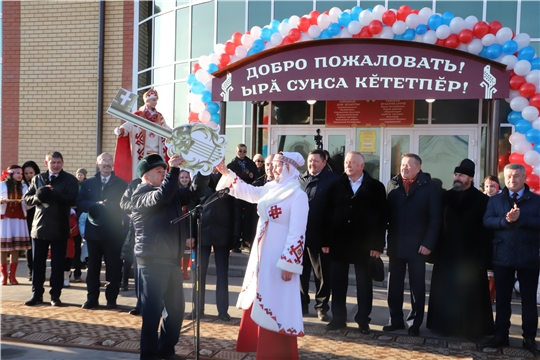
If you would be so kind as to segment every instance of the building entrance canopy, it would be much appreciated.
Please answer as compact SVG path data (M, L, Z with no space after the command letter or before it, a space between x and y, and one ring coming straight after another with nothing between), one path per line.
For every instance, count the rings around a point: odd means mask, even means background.
M381 39L365 39L345 38L302 42L271 49L236 62L214 73L212 84L212 101L264 101L334 100L463 99L488 99L507 98L509 94L509 73L504 65L469 53L429 44Z

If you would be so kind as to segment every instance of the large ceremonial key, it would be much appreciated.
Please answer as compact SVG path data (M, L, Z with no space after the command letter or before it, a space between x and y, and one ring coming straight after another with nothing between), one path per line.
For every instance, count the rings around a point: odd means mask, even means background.
M225 147L227 143L227 136L219 134L219 128L215 129L202 123L189 123L176 127L171 131L159 125L132 113L131 110L137 102L138 95L121 88L108 108L107 113L123 120L128 121L138 126L161 136L167 139L166 143L169 156L175 155L180 155L185 161L182 166L187 169L206 175L212 173L213 167L219 164L225 156Z

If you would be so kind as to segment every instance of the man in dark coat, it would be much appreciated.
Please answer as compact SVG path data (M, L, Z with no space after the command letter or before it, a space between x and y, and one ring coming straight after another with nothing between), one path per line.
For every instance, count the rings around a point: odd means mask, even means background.
M51 269L50 284L51 306L62 306L60 298L64 277L64 266L66 254L67 240L70 235L70 210L75 204L78 192L78 183L77 178L63 170L64 161L61 153L55 151L47 154L44 162L49 170L34 177L27 192L23 198L27 205L36 206L31 232L33 253L32 298L25 302L25 305L31 306L41 303L43 299L46 264L49 248L51 249Z
M326 221L330 200L328 192L332 184L338 180L339 176L333 173L328 169L325 153L321 150L314 150L309 153L307 163L308 170L299 177L300 185L308 196L309 208L303 263L303 271L300 277L302 309L304 315L310 314L308 305L310 301L309 292L309 283L312 270L314 274L316 291L315 298L315 308L318 318L322 321L329 321L328 311L331 292L330 261L330 255L322 251L323 241L333 235Z
M487 335L492 335L494 326L487 275L491 249L491 238L489 232L483 225L482 221L489 197L474 187L475 164L470 159L464 159L454 171L453 188L443 194L443 215L442 236L438 243L434 252L435 263L431 283L427 324L427 328L447 336L457 336L475 339Z
M97 158L96 165L99 170L94 177L90 178L83 182L77 200L77 207L80 212L87 212L89 215L86 221L85 230L85 238L88 248L88 265L86 281L87 287L87 301L82 305L82 309L95 309L99 306L100 284L100 278L102 259L104 259L106 268L106 278L109 283L106 288L105 295L108 309L115 309L121 280L121 251L124 240L122 231L123 227L122 217L123 213L120 207L120 200L127 187L126 181L115 175L113 171L113 157L107 153L102 153Z
M184 160L176 154L169 159L170 172L166 174L167 163L157 154L151 154L143 158L137 166L137 173L143 180L132 195L132 217L135 234L135 254L138 266L139 292L141 305L142 323L140 342L140 359L170 358L174 356L184 315L183 275L180 264L184 251L185 244L180 242L180 225L170 223L183 214L182 206L194 201L202 195L208 183L208 176L198 176L190 188L180 188L178 182L180 167ZM161 330L158 337L158 328L161 318Z
M405 328L403 317L403 302L405 273L408 268L411 291L411 301L412 309L407 319L409 326L408 333L412 336L418 336L420 327L423 321L425 301L425 265L427 257L435 247L439 235L441 223L441 192L437 184L431 180L431 176L421 170L421 158L415 154L404 154L402 157L400 173L389 181L387 188L388 223L387 251L389 258L388 303L390 314L390 323L383 327L383 331L393 331Z
M519 164L507 164L504 169L505 187L501 193L490 198L487 207L483 220L486 227L494 231L493 248L493 266L496 288L496 309L495 336L483 346L492 348L508 346L511 311L511 305L514 276L516 272L520 287L522 311L523 347L536 355L540 354L535 341L538 325L538 313L536 299L540 263L539 259L540 237L540 197L530 191L529 187L525 184L526 174L525 168Z
M353 151L347 154L345 158L345 172L338 180L332 184L328 194L330 200L329 209L331 223L329 227L332 234L323 240L323 251L331 255L332 272L332 312L333 318L326 328L332 331L346 326L347 316L346 301L348 282L348 277L350 264L354 264L356 278L358 310L355 319L359 326L361 333L365 335L370 333L370 316L372 309L373 288L368 266L370 257L380 257L384 247L386 227L386 197L384 185L370 176L364 169L364 159L361 153Z

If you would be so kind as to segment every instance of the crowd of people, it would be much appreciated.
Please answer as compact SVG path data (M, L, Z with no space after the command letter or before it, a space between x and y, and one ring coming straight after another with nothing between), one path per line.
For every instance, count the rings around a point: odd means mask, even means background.
M144 156L136 165L137 178L128 183L113 172L114 157L106 152L96 158L96 175L86 179L87 170L79 169L75 177L63 170L63 155L56 151L45 154L45 173L32 161L6 168L1 184L1 285L15 284L19 253L25 250L33 292L26 306L43 303L47 257L51 258L50 305L62 306L61 293L71 279L81 281L81 269L86 264L87 299L81 308L94 309L99 306L101 266L104 260L107 285L105 291L106 309L116 309L119 291L127 286L127 277L133 263L138 303L131 313L142 316L140 359L172 358L183 320L204 316L206 276L210 255L213 251L216 265L216 303L219 319L230 322L228 276L230 253L243 250L250 253L242 289L236 306L243 311L236 351L257 353L257 359L298 359L297 336L304 336L303 317L310 314L309 284L312 271L315 279L314 310L329 331L347 327L346 298L351 264L355 273L357 310L354 318L361 334L369 335L373 297L373 264L386 249L389 260L388 298L389 322L382 328L386 333L406 328L410 336L418 336L424 320L426 262L433 263L426 327L443 335L478 340L486 336L494 336L483 346L496 348L508 345L512 294L515 276L519 282L522 305L523 348L538 354L535 338L538 326L537 289L539 276L540 198L527 187L525 167L511 163L504 168L504 188L495 175L484 178L482 191L473 182L477 165L465 158L454 170L453 188L445 192L422 168L422 159L416 154L403 154L400 172L385 186L364 169L364 156L355 150L346 154L342 173L330 166L326 152L313 149L305 160L299 153L280 153L268 156L257 155L251 161L245 144L238 144L235 158L227 165L222 161L208 177L182 170L183 159L176 155L167 160L155 153ZM190 250L200 247L201 296L193 289L194 310L186 316L183 283L189 276ZM200 235L193 219L173 221L198 206L203 223ZM406 318L403 311L405 277L408 271L412 308ZM497 308L494 322L492 308L493 299ZM81 257L81 238L86 249ZM307 171L299 171L307 160Z

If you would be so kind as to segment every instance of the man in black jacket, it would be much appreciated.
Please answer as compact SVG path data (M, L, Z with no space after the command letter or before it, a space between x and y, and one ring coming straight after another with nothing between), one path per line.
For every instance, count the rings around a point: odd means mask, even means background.
M369 327L373 296L372 281L369 271L369 266L370 257L380 257L384 247L386 227L386 197L384 185L370 176L364 169L364 159L361 153L354 151L347 153L345 160L345 172L336 183L332 184L328 196L331 201L329 205L331 236L326 236L323 242L323 250L331 255L332 273L332 311L333 319L327 326L328 331L346 327L347 316L346 301L348 283L348 277L350 264L354 264L356 278L358 310L355 319L359 326L361 333L365 335L371 333Z
M339 176L328 170L325 152L321 150L312 150L308 156L307 164L308 170L301 175L299 179L301 188L307 193L309 202L309 209L304 253L303 264L303 271L300 278L301 284L301 290L302 310L304 315L310 314L308 305L310 301L309 292L309 283L312 270L314 274L316 291L315 298L315 308L318 318L322 321L329 321L328 311L331 289L330 266L330 255L322 252L322 244L325 239L333 235L326 221L330 199L327 193L332 184L338 180Z
M387 186L388 224L388 247L387 251L389 259L388 303L390 314L390 323L383 327L383 331L393 331L405 328L403 317L404 280L407 268L410 282L412 309L407 319L409 326L408 333L412 336L419 336L419 328L423 322L425 299L425 267L426 259L433 249L439 236L442 216L441 201L441 191L428 173L422 172L421 168L422 160L417 154L404 154L402 157L400 174L391 179Z
M75 176L63 171L63 158L61 153L55 151L47 154L44 161L49 171L38 175L33 178L24 199L27 204L36 206L31 235L33 242L33 255L34 265L32 279L32 298L25 302L25 305L31 306L41 303L43 299L46 264L49 248L51 249L51 271L50 282L51 288L50 293L52 306L61 306L60 294L63 286L64 266L67 243L70 233L70 227L69 220L71 207L75 205L78 192L78 182Z
M121 277L121 260L120 256L123 243L122 229L123 227L120 200L127 186L126 181L116 176L113 171L113 157L107 153L102 153L97 157L96 164L99 171L95 176L83 182L77 199L77 207L80 212L87 212L88 216L85 227L85 236L88 248L87 293L87 301L82 305L82 309L94 309L99 305L101 262L105 259L106 271L106 278L108 283L105 294L107 303L106 308L114 310L117 306L116 301L118 296Z
M185 244L180 242L180 225L170 223L183 214L182 207L202 196L208 183L208 176L197 176L190 188L180 188L178 182L180 169L183 159L176 154L169 159L170 172L166 173L167 165L159 155L151 154L143 158L137 166L137 173L143 180L132 195L132 204L133 208L132 219L135 232L135 254L138 266L139 292L141 305L142 321L140 352L140 359L170 358L174 356L174 348L178 341L185 308L183 289L183 276L180 264L184 251ZM161 330L158 337L158 328L161 318Z

